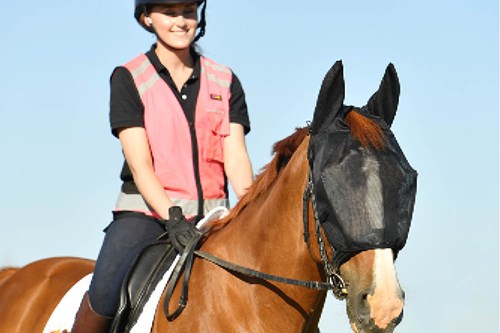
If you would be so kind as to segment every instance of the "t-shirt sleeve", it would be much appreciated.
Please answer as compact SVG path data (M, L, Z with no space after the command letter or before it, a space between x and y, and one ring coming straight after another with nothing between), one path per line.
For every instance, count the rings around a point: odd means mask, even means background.
M110 114L109 114L111 130L113 135L117 137L119 129L130 127L144 127L144 107L139 95L131 74L125 67L117 67L111 75L110 82Z
M245 98L245 94L240 81L237 76L233 73L232 81L230 87L230 91L231 95L229 103L230 111L230 122L239 124L243 125L245 133L246 134L251 131L250 122L248 113L247 106Z

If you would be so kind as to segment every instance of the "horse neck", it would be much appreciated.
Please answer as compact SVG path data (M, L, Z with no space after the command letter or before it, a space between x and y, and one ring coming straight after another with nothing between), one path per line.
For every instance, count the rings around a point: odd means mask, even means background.
M308 180L307 150L309 141L308 136L297 149L287 164L281 171L271 186L254 199L222 228L209 236L201 249L224 259L262 272L295 279L318 281L323 279L320 266L310 255L303 238L303 212L302 195ZM318 321L325 299L325 293L291 285L269 283L242 285L221 275L213 283L222 283L218 290L232 289L233 284L240 286L235 295L244 298L246 302L264 304L274 304L273 310L276 316L286 316L287 321L280 321L279 328L275 327L276 323L272 324L273 329L268 329L264 331L293 332L303 332L316 331ZM265 328L271 319L262 319L263 313L274 313L262 308L257 307L251 311L245 311L245 318L253 322L258 322ZM233 300L237 305L239 301L233 296ZM238 309L234 303L230 309ZM262 332L258 328L254 328L254 332ZM207 271L213 268L206 266Z
M280 173L274 183L266 192L262 194L228 225L241 233L243 228L244 238L242 242L248 244L248 260L253 267L261 268L272 267L272 273L290 276L291 268L295 269L299 266L307 268L298 274L305 274L299 278L319 279L319 274L316 269L310 269L316 267L316 263L310 256L303 238L303 212L302 197L308 178L307 148L309 140L307 136L297 149L287 164ZM235 233L233 236L238 237Z
M289 240L299 240L303 243L303 213L302 204L303 194L308 178L308 165L306 156L308 140L304 140L285 167L280 173L275 183L266 194L261 206L259 210L265 212L258 223L258 227L283 239L284 244L294 244L297 242L288 243Z

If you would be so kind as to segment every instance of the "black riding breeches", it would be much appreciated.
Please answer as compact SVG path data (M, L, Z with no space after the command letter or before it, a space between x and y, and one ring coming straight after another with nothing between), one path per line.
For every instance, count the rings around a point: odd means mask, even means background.
M106 234L98 257L96 263L93 277L89 289L90 302L95 312L103 316L113 317L118 309L120 292L123 281L128 271L134 260L141 250L165 232L164 226L154 218L144 215L136 213L117 213L114 220L105 230Z

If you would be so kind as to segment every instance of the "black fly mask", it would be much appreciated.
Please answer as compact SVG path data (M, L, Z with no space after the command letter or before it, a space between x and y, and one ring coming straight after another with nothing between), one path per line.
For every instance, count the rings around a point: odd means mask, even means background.
M361 108L355 108L344 105L345 88L342 63L338 60L327 74L322 84L311 126L311 136L308 154L315 205L315 213L334 251L333 263L337 268L355 254L365 250L379 248L391 248L396 255L404 246L408 237L416 193L416 183L417 173L409 164L390 129L398 106L400 87L396 71L392 63L388 66L378 91L370 99L367 105ZM352 135L345 118L349 112L356 112L380 125L384 146L377 148L362 143Z

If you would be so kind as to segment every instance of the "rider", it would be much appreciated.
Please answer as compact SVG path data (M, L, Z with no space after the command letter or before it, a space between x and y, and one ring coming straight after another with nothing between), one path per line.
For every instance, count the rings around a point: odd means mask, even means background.
M241 198L253 181L252 169L245 142L245 135L250 129L244 93L239 80L230 69L200 55L195 43L205 32L205 18L206 0L135 0L135 18L142 27L156 36L156 42L149 51L116 68L111 75L110 122L113 135L119 138L126 159L120 176L123 182L113 215L113 221L105 230L106 235L98 257L89 291L85 294L71 333L107 333L118 307L120 289L124 278L134 259L143 247L165 232L165 227L161 220L169 220L169 207L180 206L186 216L198 219L216 206L228 206L227 179L231 184L236 195Z

